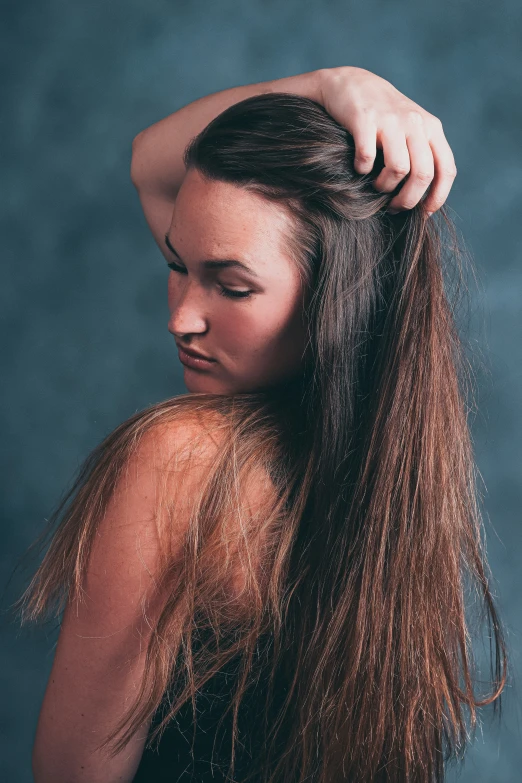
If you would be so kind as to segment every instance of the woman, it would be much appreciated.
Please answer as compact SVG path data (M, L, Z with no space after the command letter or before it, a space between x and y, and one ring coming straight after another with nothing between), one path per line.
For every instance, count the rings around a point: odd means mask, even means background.
M57 515L62 519L40 568L20 602L25 620L65 607L57 649L38 724L33 755L35 782L177 780L418 782L443 781L445 759L463 753L468 712L474 726L477 705L497 700L506 680L505 646L488 584L474 484L474 465L466 416L464 363L443 280L441 229L428 215L442 207L456 171L440 122L375 75L350 66L229 90L198 100L139 134L133 145L132 174L149 226L169 266L169 329L177 343L188 393L153 406L123 423L94 451ZM474 586L485 604L496 644L490 694L475 695L465 592Z

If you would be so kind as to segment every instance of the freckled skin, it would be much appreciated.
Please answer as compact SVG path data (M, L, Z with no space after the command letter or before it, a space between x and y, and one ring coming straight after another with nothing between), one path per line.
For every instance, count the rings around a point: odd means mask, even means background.
M189 392L207 392L227 394L269 387L292 377L301 364L306 340L306 330L302 316L303 291L296 264L284 249L284 241L292 225L292 218L284 208L233 184L208 180L195 169L187 172L176 199L168 235L181 260L171 254L169 259L181 266L186 272L171 271L168 284L169 330L180 343L217 360L203 371L184 366L184 380ZM206 270L200 263L203 259L238 259L256 270L258 279L239 269ZM249 298L231 299L222 295L222 286L237 291L253 291Z

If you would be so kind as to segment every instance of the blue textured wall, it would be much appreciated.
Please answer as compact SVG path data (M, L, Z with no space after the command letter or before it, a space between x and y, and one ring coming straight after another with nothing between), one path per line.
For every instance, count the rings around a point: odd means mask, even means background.
M147 228L129 174L131 143L135 133L197 97L231 86L342 64L360 65L381 75L442 120L460 171L448 202L477 266L482 288L474 302L474 344L491 368L480 376L479 414L473 426L477 458L487 488L488 548L515 667L519 667L522 577L518 568L521 550L521 315L522 275L520 229L522 194L521 134L522 126L521 79L522 5L516 0L439 0L431 2L264 0L181 2L162 0L91 0L87 2L4 0L0 10L2 210L1 233L2 404L1 471L3 518L1 556L2 619L0 779L16 783L31 781L30 754L38 713L52 659L56 629L17 630L4 611L21 583L16 579L4 588L15 562L38 533L79 463L102 437L134 411L185 390L171 336L167 333L166 270ZM507 691L502 730L492 727L489 710L465 764L462 781L510 783L519 780L522 761L516 684Z

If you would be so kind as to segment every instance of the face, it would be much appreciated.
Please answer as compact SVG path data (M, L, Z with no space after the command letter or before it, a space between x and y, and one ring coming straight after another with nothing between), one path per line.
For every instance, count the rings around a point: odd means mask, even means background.
M184 364L184 381L189 392L235 393L259 390L291 379L300 368L306 343L306 329L303 319L303 288L295 261L285 249L285 240L292 226L292 218L283 207L270 202L261 196L229 183L210 181L196 170L189 169L178 193L166 239L166 243L165 254L171 269L168 283L169 329L179 347L203 353L214 361L191 366ZM234 260L244 266L220 262ZM180 352L180 361L187 361Z

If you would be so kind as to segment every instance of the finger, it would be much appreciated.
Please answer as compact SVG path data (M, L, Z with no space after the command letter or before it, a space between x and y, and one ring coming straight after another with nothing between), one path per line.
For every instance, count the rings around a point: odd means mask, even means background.
M376 154L376 141L377 131L373 122L369 120L365 121L360 120L353 128L351 132L355 143L355 152L354 167L359 174L366 174L370 173L374 165Z
M434 177L434 165L433 154L428 139L423 130L419 130L407 136L406 141L409 151L411 168L409 176L399 192L392 200L388 206L388 210L408 210L413 208L420 200L422 196L430 185Z
M388 128L381 131L381 140L385 165L373 184L376 189L385 192L390 192L394 190L401 181L407 176L410 171L410 156L404 133L397 128Z
M425 200L423 205L427 212L432 213L438 210L445 203L454 181L457 173L453 153L446 139L441 124L431 136L430 144L434 160L435 170L434 178L429 192Z

